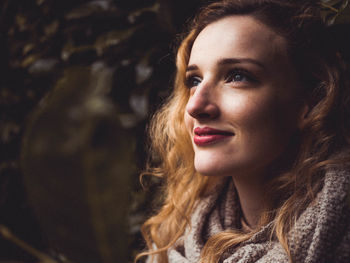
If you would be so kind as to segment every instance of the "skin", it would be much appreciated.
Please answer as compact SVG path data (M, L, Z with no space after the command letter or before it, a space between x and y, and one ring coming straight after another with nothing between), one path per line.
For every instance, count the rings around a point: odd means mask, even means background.
M251 16L230 16L210 24L200 32L193 45L191 52L186 74L187 84L190 94L184 117L186 127L193 141L195 128L208 127L231 133L233 135L203 146L197 145L193 142L195 169L204 176L231 176L237 189L244 217L250 226L255 226L258 222L259 215L264 207L265 184L274 174L275 168L287 151L293 135L297 132L307 111L307 107L300 98L301 86L298 82L294 69L287 54L286 41L269 27L261 23Z

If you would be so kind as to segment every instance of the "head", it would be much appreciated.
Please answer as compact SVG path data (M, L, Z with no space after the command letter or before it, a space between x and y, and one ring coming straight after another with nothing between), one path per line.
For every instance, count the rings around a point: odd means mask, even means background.
M337 162L332 156L339 149L348 145L349 124L348 95L344 88L341 61L328 37L326 29L321 19L316 1L256 0L224 0L213 3L199 11L177 52L177 73L173 95L154 119L151 132L153 137L153 147L162 164L152 173L167 178L166 198L165 205L158 214L145 223L144 230L163 252L180 236L187 223L183 221L183 215L189 216L196 200L210 189L211 182L221 179L217 177L202 175L262 174L282 159L294 143L295 154L287 170L273 182L273 192L278 200L273 217L277 219L276 227L277 237L288 251L286 236L290 225L312 199L313 194L319 189L322 178L315 176L325 165ZM244 240L233 236L225 245L236 245L232 240ZM165 233L156 234L155 228L163 229ZM216 250L222 253L226 249L224 245Z
M241 177L246 179L257 180L271 174L269 167L274 167L277 159L280 166L282 155L290 151L290 143L297 133L308 110L307 102L304 98L304 90L288 54L286 39L278 34L272 29L250 15L231 15L211 23L202 30L193 43L186 72L186 84L189 94L184 116L185 125L193 143L195 170L204 175L215 175Z
M304 8L300 8L301 2L296 4L289 1L222 1L203 10L196 19L189 35L178 51L178 72L177 91L183 98L182 111L184 122L193 144L195 169L204 175L254 174L263 172L284 154L295 140L308 126L312 125L312 117L323 115L324 125L330 127L326 119L330 120L330 104L336 107L338 76L332 72L332 66L336 59L325 34L326 30L315 7L304 1ZM228 136L207 136L205 128L212 128Z

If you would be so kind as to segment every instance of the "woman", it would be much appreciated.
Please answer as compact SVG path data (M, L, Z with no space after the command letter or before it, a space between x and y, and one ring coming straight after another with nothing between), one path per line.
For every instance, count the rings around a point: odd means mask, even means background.
M153 119L150 130L153 161L148 173L165 178L165 199L162 208L143 225L143 232L149 251L138 256L148 255L148 262L350 262L350 216L349 203L346 199L349 191L349 88L345 78L345 67L337 48L330 41L330 33L321 20L319 12L319 3L311 1L259 0L222 0L203 8L194 20L189 33L178 48L175 88L171 97Z

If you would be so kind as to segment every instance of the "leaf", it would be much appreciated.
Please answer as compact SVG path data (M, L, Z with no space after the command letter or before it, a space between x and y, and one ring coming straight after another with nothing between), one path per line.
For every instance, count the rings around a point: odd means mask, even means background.
M104 52L104 50L112 46L118 45L126 41L133 36L137 29L139 29L139 26L133 26L135 27L128 28L124 30L116 30L110 31L104 34L103 34L96 39L95 45L94 45L97 51L97 53L100 57Z
M336 16L335 23L340 24L350 23L350 6L347 0L347 4L337 17Z
M40 58L40 54L32 54L34 55L30 55L24 58L24 59L21 63L21 67L25 68L29 66L33 63Z
M145 7L132 12L128 15L128 21L134 24L138 17L147 12L150 12L155 13L159 12L160 6L160 4L156 2L155 4L149 7Z
M345 10L348 5L348 0L333 0L329 1L323 1L321 4L321 14L323 18L327 25L331 25L335 23L339 16L341 16L343 11Z
M45 34L46 36L50 36L54 35L57 31L59 26L59 21L57 20L55 20L44 28Z
M62 49L61 54L61 56L62 60L67 61L68 61L70 57L74 54L81 53L89 51L95 51L95 47L92 45L83 45L77 46L73 45L69 40L64 46Z
M98 13L109 12L109 13L113 12L117 12L117 8L115 7L111 1L90 1L87 3L85 3L73 9L64 16L68 20L79 19L87 17L94 15Z

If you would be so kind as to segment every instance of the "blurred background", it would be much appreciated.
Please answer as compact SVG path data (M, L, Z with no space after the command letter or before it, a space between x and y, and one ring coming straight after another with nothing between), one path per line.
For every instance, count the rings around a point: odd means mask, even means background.
M146 128L150 117L170 92L175 71L174 51L181 33L186 29L185 24L205 1L201 0L177 1L163 0L1 0L0 8L0 162L0 262L51 262L47 255L57 262L90 263L131 262L136 254L145 247L140 232L140 226L156 209L162 197L157 194L161 184L160 180L146 178L144 190L139 181L139 175L145 163L147 148ZM350 15L348 1L340 0L323 1L324 15L331 24L339 24L341 28L347 27ZM349 45L349 36L344 36L344 46Z

